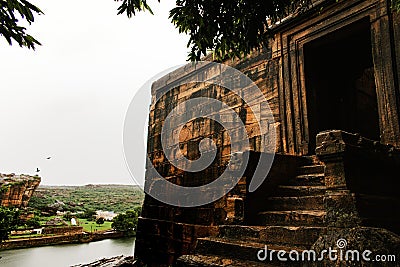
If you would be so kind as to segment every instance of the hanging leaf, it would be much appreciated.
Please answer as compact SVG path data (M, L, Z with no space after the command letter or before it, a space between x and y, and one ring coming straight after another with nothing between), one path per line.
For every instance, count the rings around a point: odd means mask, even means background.
M15 15L18 14L21 18L25 20L30 24L34 21L34 14L39 15L43 13L39 8L29 2L25 0L0 0L0 36L6 39L9 44L12 45L13 41L17 42L19 46L28 48L35 49L35 45L40 45L40 42L38 41L30 35L26 33L26 28L18 25L19 22Z

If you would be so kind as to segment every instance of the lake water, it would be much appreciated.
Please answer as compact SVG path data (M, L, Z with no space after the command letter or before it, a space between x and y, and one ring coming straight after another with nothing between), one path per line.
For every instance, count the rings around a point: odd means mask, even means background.
M43 267L52 266L56 267L61 266L69 266L84 263L89 263L102 258L123 255L133 255L134 246L135 242L135 238L126 238L122 239L109 239L83 244L70 244L50 246L30 248L10 250L0 251L0 267Z

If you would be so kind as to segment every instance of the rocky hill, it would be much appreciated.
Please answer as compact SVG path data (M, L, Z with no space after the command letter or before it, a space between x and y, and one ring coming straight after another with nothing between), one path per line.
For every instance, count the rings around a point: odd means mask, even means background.
M29 201L33 193L40 183L41 179L39 176L20 175L16 175L14 173L10 174L0 174L0 204L3 206L27 207Z

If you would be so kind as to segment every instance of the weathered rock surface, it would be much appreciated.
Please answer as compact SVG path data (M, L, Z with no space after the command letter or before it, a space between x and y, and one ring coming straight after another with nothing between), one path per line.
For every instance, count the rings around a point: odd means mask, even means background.
M400 257L400 237L385 229L368 227L356 227L354 228L328 228L325 234L321 235L317 241L313 244L312 249L316 251L317 255L321 255L321 251L328 250L333 244L337 245L333 248L338 250L338 256L336 260L325 259L321 262L314 262L311 266L344 266L348 267L353 266L399 266L398 260ZM367 257L369 261L363 258Z
M8 207L8 206L21 207L27 207L29 201L33 193L40 183L41 179L39 176L17 175L13 174L0 174L0 189L1 187L0 196L0 205Z
M108 258L104 258L91 263L86 264L82 264L71 266L74 267L125 267L136 266L135 263L136 262L133 257L134 256L127 256L121 255L116 257Z

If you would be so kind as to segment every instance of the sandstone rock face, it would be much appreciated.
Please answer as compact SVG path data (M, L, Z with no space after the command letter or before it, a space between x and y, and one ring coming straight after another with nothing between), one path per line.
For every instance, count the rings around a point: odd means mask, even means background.
M29 201L33 193L40 183L41 179L39 176L17 175L13 174L0 174L0 189L1 187L0 196L0 204L7 207L12 206L21 208L22 207L27 207Z

